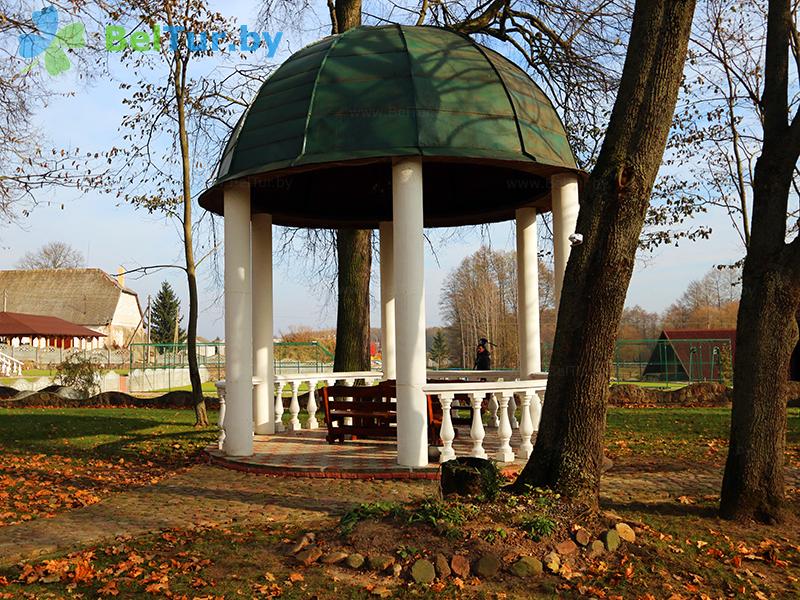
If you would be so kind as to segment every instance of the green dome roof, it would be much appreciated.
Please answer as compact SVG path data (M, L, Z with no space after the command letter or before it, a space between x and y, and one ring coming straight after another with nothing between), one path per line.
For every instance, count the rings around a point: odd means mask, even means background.
M271 212L276 223L315 226L374 226L378 221L391 218L391 176L389 166L393 157L422 155L424 163L426 225L446 225L497 220L513 217L513 208L526 203L549 209L549 189L546 177L554 172L577 169L563 126L549 99L524 71L501 55L457 33L434 27L388 25L379 27L361 27L317 41L292 55L265 83L237 125L224 150L214 185L200 197L201 206L222 214L222 185L227 182L245 178L251 180L253 211Z

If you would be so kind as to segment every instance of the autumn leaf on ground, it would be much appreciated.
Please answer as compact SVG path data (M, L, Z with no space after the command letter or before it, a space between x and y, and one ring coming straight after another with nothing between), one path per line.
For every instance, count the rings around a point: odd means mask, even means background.
M119 593L116 580L112 580L108 581L105 585L98 589L98 593L103 596L117 596Z

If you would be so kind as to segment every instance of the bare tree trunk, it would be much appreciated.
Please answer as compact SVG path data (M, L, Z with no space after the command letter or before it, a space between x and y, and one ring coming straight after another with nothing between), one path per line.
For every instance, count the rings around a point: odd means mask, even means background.
M372 232L368 230L337 230L337 240L338 270L338 287L336 345L334 363L334 371L355 371L370 370L370 298L369 293L371 273L372 241ZM336 0L335 5L329 0L333 33L341 33L361 25L361 0Z
M695 4L694 0L638 0L635 7L628 50L619 90L603 145L584 192L576 229L585 236L583 245L573 248L565 276L546 397L534 453L515 485L551 486L569 498L596 508L598 503L608 385L616 337L653 184L660 165L679 90Z
M195 258L194 260L193 246L190 160L189 145L184 104L184 91L186 87L186 64L189 58L175 52L174 88L178 117L179 138L181 151L183 204L183 239L185 259L185 270L187 277L189 296L189 310L187 332L187 348L190 378L196 421L195 426L208 426L209 424L203 393L197 358L197 330L199 306Z
M738 317L730 443L721 493L720 513L725 518L741 520L755 519L769 523L779 522L784 516L784 474L786 426L786 408L785 391L791 355L798 338L797 311L800 304L800 235L790 244L786 244L788 199L794 168L800 154L800 112L788 123L789 42L793 29L790 0L771 0L769 4L763 101L764 137L762 152L756 163L753 185L753 219L743 273L742 294Z
M367 230L339 230L337 234L338 274L338 302L336 347L334 361L334 372L370 370L370 342L369 294L371 267L371 232Z

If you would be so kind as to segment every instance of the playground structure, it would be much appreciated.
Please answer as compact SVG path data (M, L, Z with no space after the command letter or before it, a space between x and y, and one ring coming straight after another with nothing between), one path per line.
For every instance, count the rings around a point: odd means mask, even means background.
M733 377L733 359L735 347L730 338L705 338L671 339L662 337L657 339L621 340L617 342L612 375L616 382L637 383L658 383L668 385L682 383L713 382L731 384Z

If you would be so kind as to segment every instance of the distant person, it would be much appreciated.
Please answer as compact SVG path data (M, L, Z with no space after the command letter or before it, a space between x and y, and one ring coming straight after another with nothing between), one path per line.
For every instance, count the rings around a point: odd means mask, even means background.
M488 349L489 343L486 338L481 338L478 343L476 350L476 356L474 366L474 370L491 370L491 354Z

